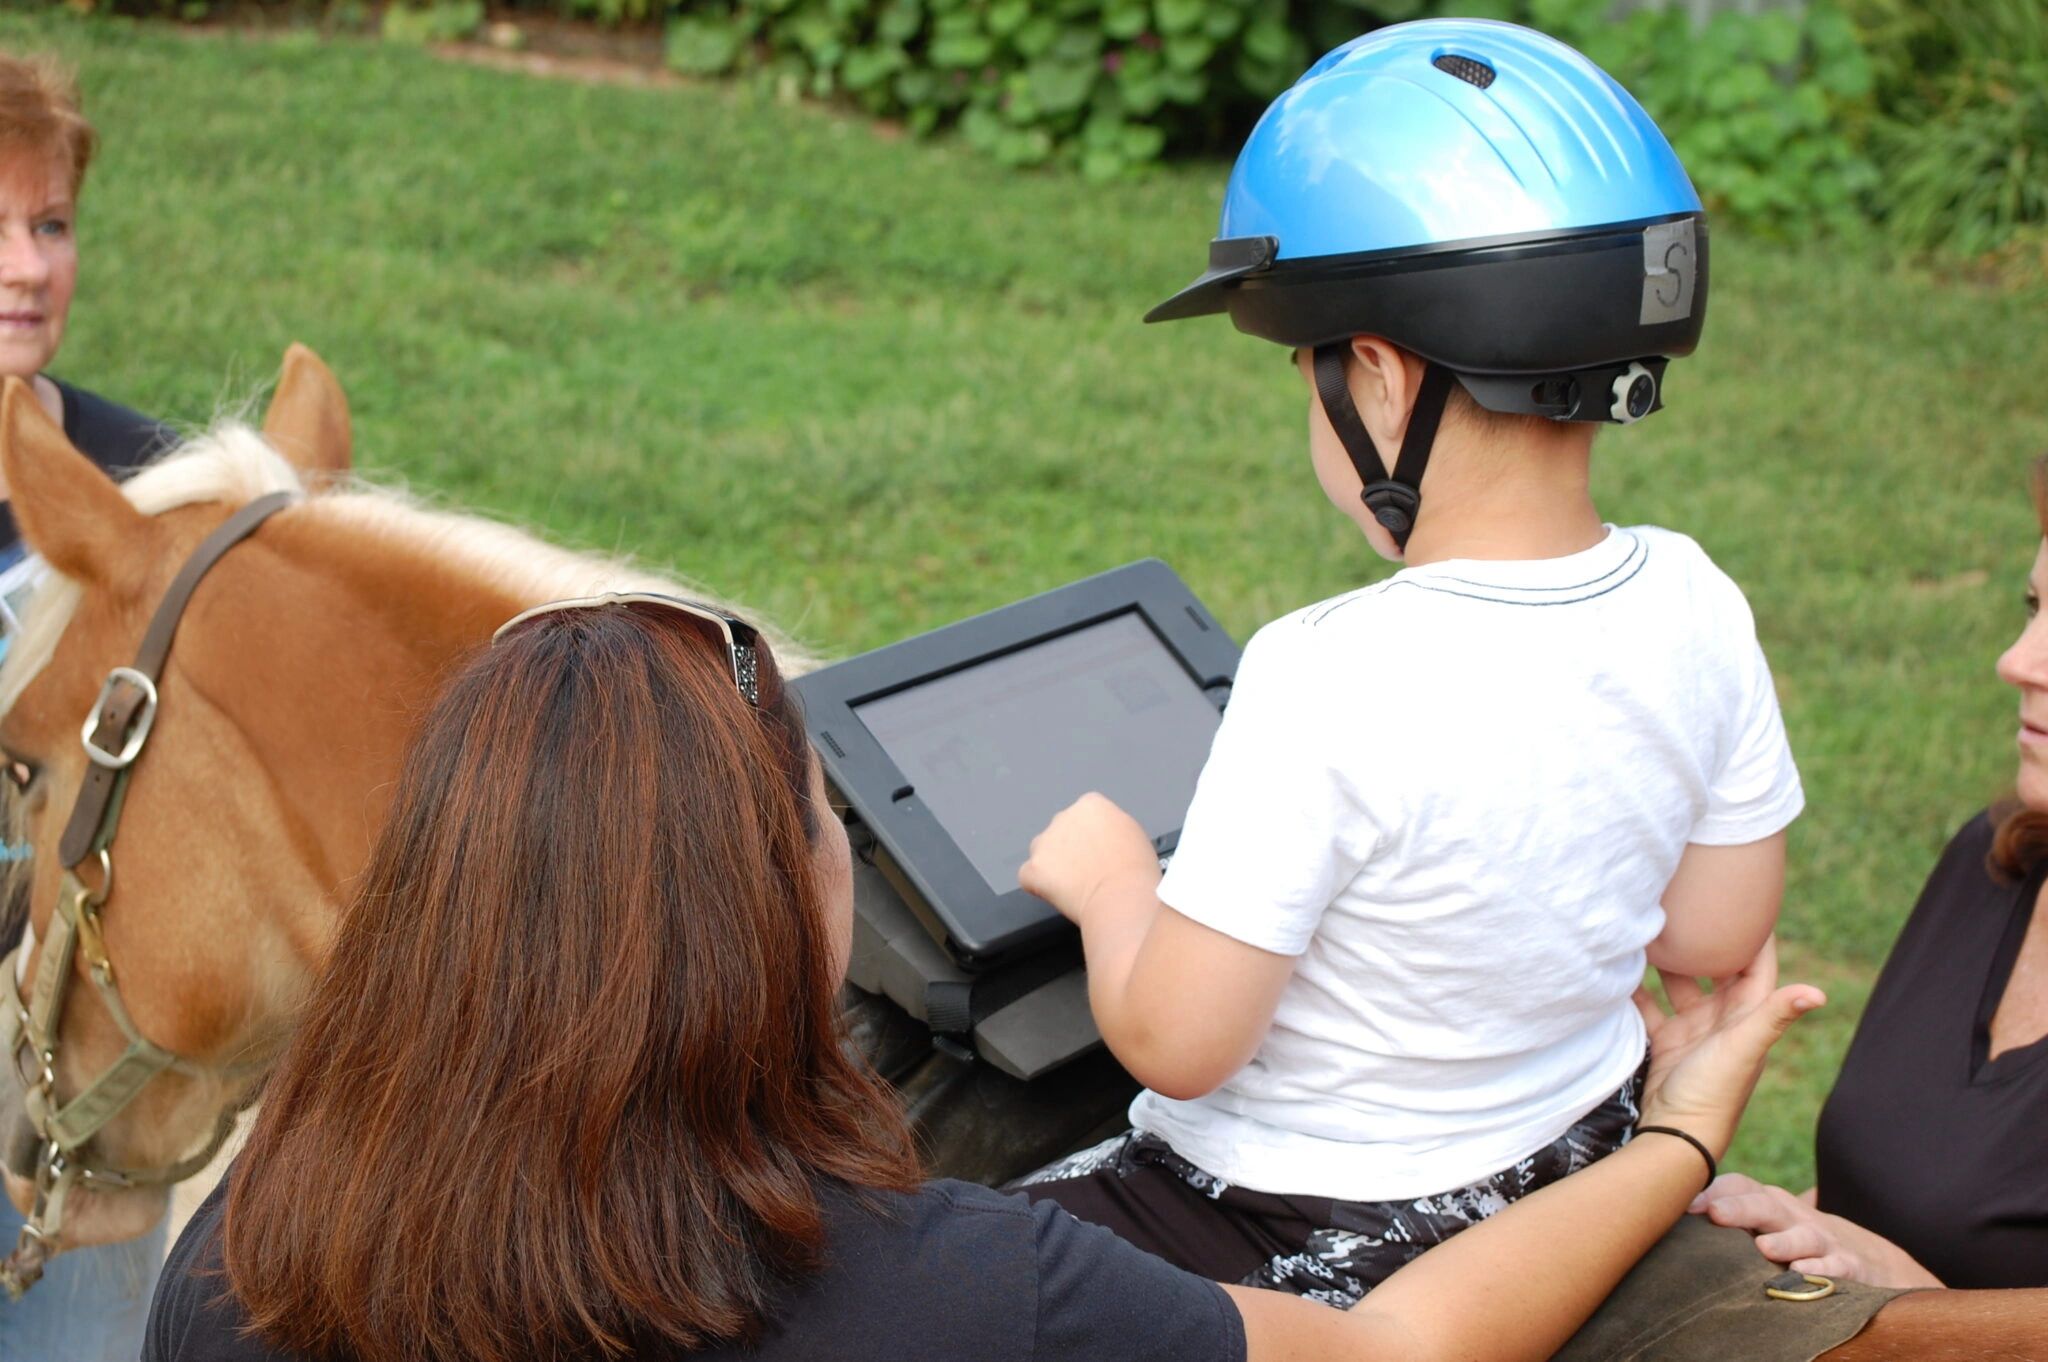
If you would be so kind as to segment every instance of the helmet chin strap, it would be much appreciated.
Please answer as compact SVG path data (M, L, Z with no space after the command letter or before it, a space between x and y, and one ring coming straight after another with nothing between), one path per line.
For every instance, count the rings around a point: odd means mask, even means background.
M1350 345L1340 340L1315 347L1313 369L1318 397L1333 429L1346 450L1363 483L1362 500L1403 551L1420 513L1420 485L1454 378L1450 370L1432 361L1427 363L1394 470L1390 476L1357 410L1347 383L1345 357Z

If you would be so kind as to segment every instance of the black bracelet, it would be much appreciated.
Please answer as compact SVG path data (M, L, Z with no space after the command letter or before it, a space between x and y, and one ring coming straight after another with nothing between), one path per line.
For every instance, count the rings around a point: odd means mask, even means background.
M1718 1167L1715 1158L1704 1144L1697 1138L1689 1133L1679 1129L1665 1126L1638 1126L1635 1131L1637 1135L1648 1133L1662 1134L1679 1138L1692 1146L1706 1162L1708 1171L1707 1185L1711 1185L1718 1175Z

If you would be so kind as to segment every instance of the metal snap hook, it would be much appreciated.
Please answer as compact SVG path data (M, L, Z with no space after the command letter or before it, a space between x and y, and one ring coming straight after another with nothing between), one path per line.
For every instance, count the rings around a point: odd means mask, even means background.
M109 847L101 847L96 851L101 872L97 886L87 886L82 878L77 877L75 867L71 871L81 890L79 902L81 906L95 908L103 904L110 894L113 882L113 869Z

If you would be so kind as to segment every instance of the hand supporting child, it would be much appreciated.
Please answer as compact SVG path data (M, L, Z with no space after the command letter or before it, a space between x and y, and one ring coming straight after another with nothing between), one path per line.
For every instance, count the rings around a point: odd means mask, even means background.
M1762 1256L1798 1271L1895 1288L1930 1288L1944 1285L1936 1276L1892 1241L1842 1217L1818 1211L1811 1192L1799 1197L1779 1187L1761 1184L1741 1173L1722 1174L1688 1208L1720 1225L1737 1227L1750 1231Z
M1159 901L1160 867L1151 842L1137 822L1108 798L1091 792L1064 810L1034 839L1018 880L1025 890L1044 899L1082 929L1092 1011L1109 1048L1132 1075L1154 1091L1186 1100L1209 1092L1248 1062L1264 1036L1294 966L1293 958L1257 949L1188 919Z

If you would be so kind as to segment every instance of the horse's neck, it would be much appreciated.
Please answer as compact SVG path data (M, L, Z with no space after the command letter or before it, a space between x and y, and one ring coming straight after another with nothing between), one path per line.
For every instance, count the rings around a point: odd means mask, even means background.
M213 697L258 755L290 825L286 830L331 899L360 868L382 820L411 728L457 660L487 641L496 625L532 601L429 538L368 534L345 517L326 514L316 503L279 518L261 541L265 551L229 557L237 577L223 625L179 646L194 682Z

